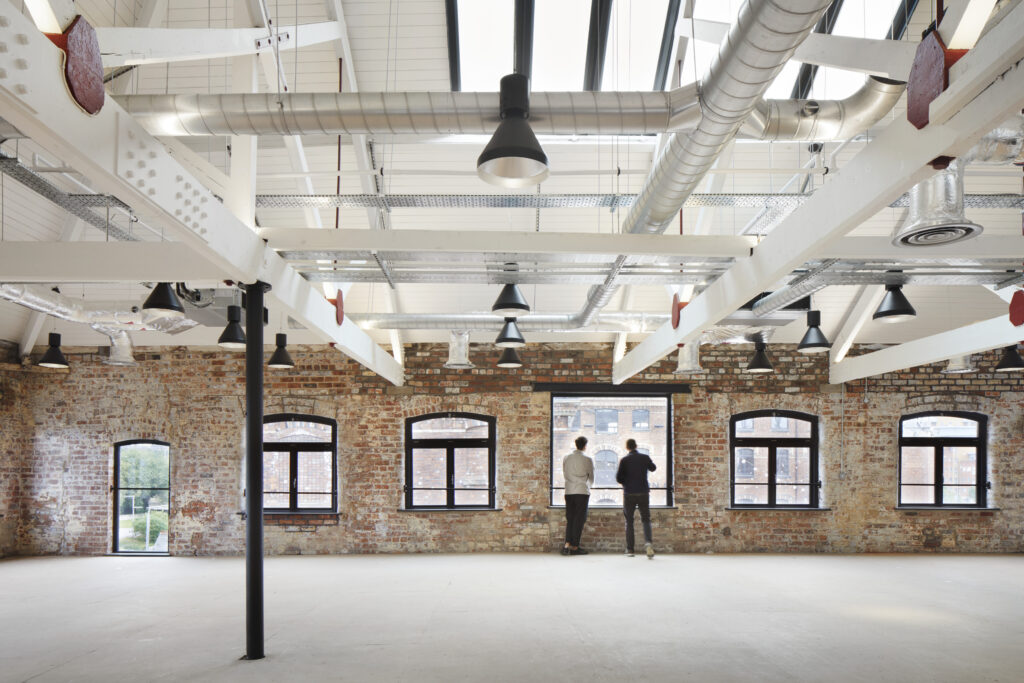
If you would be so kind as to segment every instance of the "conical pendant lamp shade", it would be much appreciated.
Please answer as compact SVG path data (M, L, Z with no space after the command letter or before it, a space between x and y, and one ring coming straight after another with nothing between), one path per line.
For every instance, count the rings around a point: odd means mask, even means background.
M521 74L512 74L501 78L500 95L500 122L492 137L478 159L478 176L486 182L500 187L511 188L528 187L542 182L549 175L548 160L527 120L529 116L529 79Z
M1019 372L1024 371L1024 359L1022 359L1015 344L1004 348L1002 357L999 363L995 369L996 372Z
M517 351L513 348L505 348L497 364L498 367L507 368L518 368L522 366L522 361Z
M530 311L530 307L515 284L506 284L502 289L498 297L492 307L492 312L507 318L521 315Z
M246 340L243 328L240 323L241 317L241 308L238 306L228 306L227 313L228 323L218 340L218 345L225 349L234 350L244 350L246 346Z
M156 317L169 317L179 318L184 316L184 309L171 284L172 283L163 282L156 285L143 304L143 310Z
M755 354L745 370L748 372L755 373L773 373L774 369L766 353L767 346L764 342L758 341L755 344Z
M268 363L268 368L281 369L293 368L295 364L286 348L287 340L286 334L278 333L276 336L276 347Z
M807 313L807 322L808 328L797 347L797 351L805 354L826 352L830 349L831 345L823 333L820 328L820 311L812 310Z
M62 352L60 348L61 339L61 335L57 333L50 333L48 339L49 347L37 364L44 367L63 369L69 367L69 364Z
M873 319L882 323L897 323L909 320L916 316L916 311L902 291L902 285L886 285L886 294L873 315Z
M525 346L526 342L519 329L514 318L505 318L505 323L501 331L495 341L495 345L500 348L519 348Z

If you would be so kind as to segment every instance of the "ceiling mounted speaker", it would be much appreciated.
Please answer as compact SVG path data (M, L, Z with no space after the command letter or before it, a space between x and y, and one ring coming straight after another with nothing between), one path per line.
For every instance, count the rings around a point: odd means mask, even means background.
M954 243L977 236L984 230L982 226L967 220L964 213L963 188L963 178L960 163L954 163L944 170L912 187L909 193L909 208L906 221L893 232L892 243L897 246L923 247Z

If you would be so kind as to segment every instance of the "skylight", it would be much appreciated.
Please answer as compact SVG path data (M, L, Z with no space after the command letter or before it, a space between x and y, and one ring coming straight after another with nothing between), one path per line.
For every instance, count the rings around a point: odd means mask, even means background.
M661 40L667 11L668 0L618 0L612 4L612 15L601 90L618 91L649 91L653 89Z
M514 2L510 0L497 1L491 0L458 0L459 42L462 91L498 92L501 77L514 72Z
M535 4L534 25L534 45L531 89L535 91L579 91L583 88L589 26L590 0L559 0L555 2L540 2Z

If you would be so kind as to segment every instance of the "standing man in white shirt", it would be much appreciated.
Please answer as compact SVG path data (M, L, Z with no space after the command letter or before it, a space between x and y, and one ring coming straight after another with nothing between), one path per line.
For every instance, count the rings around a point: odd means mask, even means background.
M578 436L575 440L576 450L566 456L563 460L566 523L565 542L561 551L561 555L585 555L589 552L580 547L580 539L587 515L590 488L594 480L594 467L592 459L583 453L589 440L583 436Z

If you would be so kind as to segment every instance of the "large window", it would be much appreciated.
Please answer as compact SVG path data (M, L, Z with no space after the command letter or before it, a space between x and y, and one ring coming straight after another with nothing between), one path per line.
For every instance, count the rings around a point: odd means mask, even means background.
M586 436L589 442L585 453L594 460L595 479L589 503L591 507L617 507L622 505L622 488L615 480L619 460L626 454L625 441L632 437L638 442L638 451L649 454L658 469L649 474L651 506L672 506L671 404L670 395L613 394L591 395L577 393L569 394L552 393L551 462L551 506L564 506L564 475L562 467L562 459L575 449L574 440L579 436ZM559 418L563 415L579 416L568 430L559 428Z
M986 507L986 433L987 417L972 412L924 412L905 416L900 421L899 506L954 507Z
M265 416L263 433L264 447L263 468L264 490L263 504L265 512L312 513L336 512L337 508L336 423L333 419L307 415L280 414Z
M489 509L495 507L495 417L450 411L410 418L406 422L405 509Z
M117 443L114 448L114 514L113 551L133 553L167 553L168 547L170 489L169 484L169 444L152 440L131 440Z
M819 503L817 417L790 411L768 410L750 412L734 415L730 422L730 471L731 505L735 507L747 507L816 508Z

